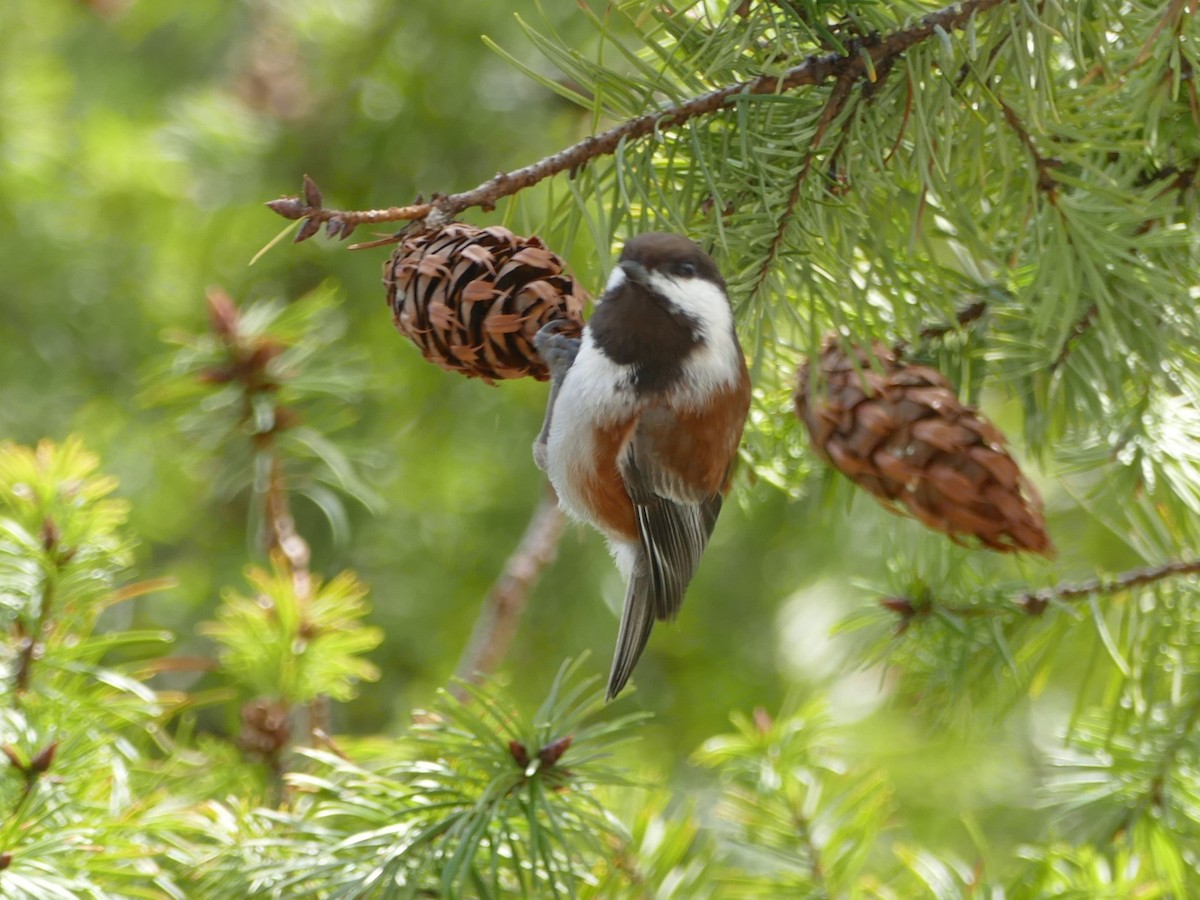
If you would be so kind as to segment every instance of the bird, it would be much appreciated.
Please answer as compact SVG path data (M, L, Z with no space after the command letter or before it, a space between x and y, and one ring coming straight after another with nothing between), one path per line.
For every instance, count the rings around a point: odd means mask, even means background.
M580 337L567 336L564 322L551 321L534 336L534 345L552 373L544 425L533 445L534 462L546 472L563 508L573 518L593 526L607 538L611 554L628 583L607 690L609 701L624 688L646 645L655 621L675 619L709 540L729 486L750 403L750 380L724 281L713 259L695 242L679 234L651 232L629 238Z

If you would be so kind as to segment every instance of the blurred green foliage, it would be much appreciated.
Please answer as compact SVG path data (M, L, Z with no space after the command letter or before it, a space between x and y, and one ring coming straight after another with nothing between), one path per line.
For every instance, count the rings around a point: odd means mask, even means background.
M338 297L331 368L364 361L370 387L336 411L352 423L336 445L362 462L380 513L351 502L338 542L319 503L298 500L295 512L320 570L355 569L372 588L373 621L388 635L378 658L384 675L355 705L337 711L339 729L377 730L446 682L466 641L480 599L510 553L542 489L528 449L539 424L545 387L521 382L494 388L452 377L426 364L391 327L378 272L389 249L351 253L338 244L276 247L251 268L249 260L284 224L260 203L297 189L302 171L318 175L329 202L349 208L404 202L421 192L461 189L581 137L591 122L482 46L480 34L520 49L523 35L509 10L472 3L232 3L216 14L142 3L106 6L18 1L0 10L0 217L10 238L0 250L5 279L0 289L0 435L23 442L83 433L132 501L142 571L176 578L169 610L128 607L134 621L166 625L181 634L183 653L210 653L208 642L188 635L211 613L222 586L236 583L257 538L246 530L247 498L230 493L228 478L247 470L219 463L145 398L161 388L164 336L203 330L205 290L218 285L238 302L291 303L314 291ZM695 743L722 724L741 696L772 704L784 690L774 677L771 612L821 554L803 548L795 526L805 514L766 489L731 504L694 591L694 611L643 667L663 709L694 693L693 711L670 724L663 741ZM602 650L622 589L599 540L579 530L568 535L553 571L537 590L511 656L517 692L538 697L566 651ZM598 40L589 23L566 6L553 14L562 37L586 49ZM602 261L582 235L571 264L593 284ZM723 656L731 664L722 674L707 662ZM736 604L717 600L735 588Z
M363 627L359 621L368 610L362 601L368 590L349 572L343 572L326 584L314 583L311 597L298 598L290 575L278 563L272 572L252 567L245 575L255 593L251 598L231 591L226 594L217 621L205 625L202 631L221 645L220 663L232 679L245 687L250 696L277 695L294 704L307 704L322 694L343 702L356 696L355 683L379 679L379 669L361 657L379 645L382 635L378 628Z
M1192 72L1199 39L1186 3L1012 4L919 46L819 131L826 92L758 97L466 218L543 232L587 284L599 285L619 235L650 225L690 230L717 250L758 380L744 468L678 623L657 629L624 708L652 711L635 744L617 744L585 691L531 719L567 656L596 651L572 677L602 670L623 588L597 536L573 529L536 589L498 682L473 698L489 713L437 699L432 742L393 742L454 671L484 595L516 543L543 489L528 448L540 422L546 387L525 381L492 388L430 367L391 327L378 272L389 248L352 252L322 238L256 255L284 226L261 203L317 177L329 206L364 209L462 189L546 155L620 118L831 50L934 5L830 2L516 4L368 0L176 4L131 0L9 0L0 9L0 417L0 612L7 679L31 668L40 690L14 692L0 719L0 743L13 748L0 790L0 859L16 843L41 872L29 895L101 896L97 871L118 896L232 895L286 882L350 891L372 879L373 852L426 887L487 891L569 883L580 896L931 896L1187 896L1200 882L1198 622L1195 577L1026 612L1014 599L1030 589L1198 553L1196 239L1195 171L1200 145ZM817 466L788 407L793 364L831 325L855 336L907 341L980 299L989 306L979 325L915 347L993 414L1045 489L1059 560L1033 563L961 548L887 513ZM327 745L294 762L299 805L274 807L275 776L249 763L232 699L271 687L296 704L334 695ZM311 547L313 573L337 573L305 610L286 572L245 567L264 558L265 439L286 464L296 528ZM225 292L239 304L248 341L279 342L261 361L269 383L250 401L219 373L227 347L206 332L205 298ZM566 722L622 764L579 765L580 793L523 770ZM398 844L395 806L439 802L457 819L419 808L412 818L446 869ZM340 645L309 643L306 615L340 631ZM303 855L332 845L350 854L308 869ZM1035 137L1005 126L1000 93ZM657 787L630 801L622 771ZM47 640L36 663L29 634Z

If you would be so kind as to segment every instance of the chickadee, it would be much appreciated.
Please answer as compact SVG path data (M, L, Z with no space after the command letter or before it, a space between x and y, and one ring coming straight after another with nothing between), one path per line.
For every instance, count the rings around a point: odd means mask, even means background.
M690 240L670 233L645 233L629 240L580 339L559 334L559 322L544 326L533 342L551 370L552 384L545 422L533 449L537 465L547 472L563 507L574 517L594 526L608 538L611 554L629 582L606 696L611 699L624 687L646 644L654 620L675 618L710 536L727 490L750 402L750 382L723 279L711 257Z

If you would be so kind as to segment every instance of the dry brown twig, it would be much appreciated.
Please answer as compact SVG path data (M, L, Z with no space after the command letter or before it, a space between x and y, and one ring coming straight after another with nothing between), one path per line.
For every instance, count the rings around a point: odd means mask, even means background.
M327 236L347 239L358 225L423 221L427 227L438 227L469 208L493 209L499 199L516 193L560 172L577 170L599 156L611 154L623 144L737 104L745 96L774 94L831 81L858 82L889 65L902 54L936 34L964 28L973 18L1009 0L964 0L931 13L908 27L876 39L853 41L845 53L813 56L777 75L769 75L719 88L679 104L634 117L531 164L509 172L501 172L472 189L460 193L434 195L431 200L381 209L348 211L324 208L322 193L313 180L305 174L303 197L283 197L266 204L284 218L304 221L294 240L298 243L315 235L325 223Z
M996 98L1007 124L1016 135L1032 159L1038 173L1037 188L1044 193L1052 204L1056 203L1057 193L1057 181L1053 174L1056 169L1062 168L1063 164L1059 159L1042 155L1028 130L1011 106L1001 99Z
M43 580L37 617L31 634L24 634L21 622L17 620L16 627L21 636L14 678L13 700L19 703L21 695L27 691L33 663L38 654L44 633L51 620L51 613L55 605L57 580L51 576ZM70 559L75 551L69 549L65 550L60 546L61 534L53 519L48 516L43 523L39 536L40 543L53 569L61 569Z
M495 670L507 654L529 596L545 568L555 557L566 520L552 491L547 487L521 539L485 598L470 639L456 667L456 679L474 682ZM456 683L450 690L461 699L466 695Z
M1043 590L1025 592L1014 599L1014 603L1030 615L1037 616L1042 614L1052 601L1079 601L1098 594L1114 594L1174 577L1200 574L1200 558L1165 563L1159 566L1134 569L1109 577L1096 577L1080 583L1064 583Z
M308 543L298 532L291 509L289 487L277 441L279 434L297 422L295 412L275 401L273 405L273 428L253 435L255 453L266 458L267 473L266 482L258 492L264 518L266 550L272 557L281 561L291 579L295 593L302 607L312 596L311 550ZM255 393L266 393L274 397L278 386L267 366L284 349L270 338L247 339L241 332L240 311L231 297L219 288L213 288L208 292L207 301L211 327L229 356L226 364L203 374L206 381L216 383L237 382L244 392L246 415L250 416L251 398ZM318 697L307 706L310 737L329 728L329 705L326 697Z
M909 597L885 597L879 604L900 617L899 631L904 631L914 619L927 616L936 611L967 618L1002 615L1014 609L1033 617L1041 616L1051 604L1083 601L1097 595L1112 595L1175 577L1183 577L1200 574L1200 559L1166 562L1157 566L1137 568L1111 576L1100 576L1081 582L1060 584L1037 590L1026 591L1011 597L1006 605L965 607L941 603L935 600L915 600Z
M830 126L845 108L855 82L847 76L836 81L819 119L803 163L797 174L778 220L772 240L755 277L751 295L756 297L763 289L781 248L801 194L802 187L811 169L818 150Z

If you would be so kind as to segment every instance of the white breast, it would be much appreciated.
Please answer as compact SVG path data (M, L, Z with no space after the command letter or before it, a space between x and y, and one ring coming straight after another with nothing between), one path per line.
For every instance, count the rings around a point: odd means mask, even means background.
M585 329L578 355L565 377L555 401L546 454L547 473L564 508L575 517L590 522L585 505L576 487L590 476L595 458L594 428L625 421L637 412L638 403L631 388L632 367L615 364L597 349L590 333Z

